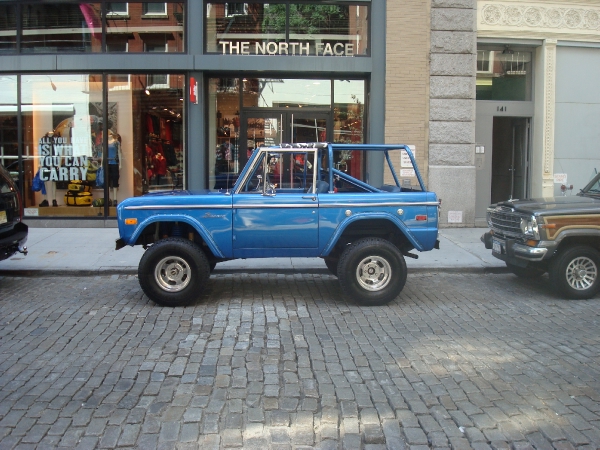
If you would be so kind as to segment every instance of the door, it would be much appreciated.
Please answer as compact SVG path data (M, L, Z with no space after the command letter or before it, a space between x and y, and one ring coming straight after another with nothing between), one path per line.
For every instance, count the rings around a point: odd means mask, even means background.
M299 149L262 149L251 167L238 191L233 194L233 245L234 257L241 258L276 256L316 256L318 244L318 195L306 191L312 186L316 161L316 151Z
M488 206L494 202L508 200L511 196L515 199L530 196L531 182L530 174L532 169L531 126L534 114L534 107L533 102L499 102L477 101L475 158L476 178L475 226L487 227L486 214Z
M529 167L529 118L502 117L494 117L493 126L491 198L491 204L510 199L521 199L527 196L527 191Z

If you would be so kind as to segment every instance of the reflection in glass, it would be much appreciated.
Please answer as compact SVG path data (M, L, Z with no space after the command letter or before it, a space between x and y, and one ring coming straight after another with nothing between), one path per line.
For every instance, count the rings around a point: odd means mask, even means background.
M17 109L17 76L0 76L0 164L4 166L10 173L13 179L19 185L18 146Z
M366 55L368 51L368 6L354 5L286 4L282 3L207 3L205 24L207 32L206 52L236 55L244 54L263 55L290 55L347 56Z
M532 52L513 50L507 46L503 51L497 51L477 49L477 81L476 100L527 101L531 100L532 60Z
M292 134L291 143L298 143L327 142L327 123L326 119L320 118L309 118L299 117L292 115L292 125L291 136Z
M0 53L8 53L16 51L16 5L8 5L6 6L0 6Z
M183 23L184 19L184 2L165 2L155 3L141 2L115 3L108 3L107 16L107 30L106 43L108 52L180 52L184 51Z
M93 52L100 52L102 38L101 3L66 4L62 3L45 3L43 4L23 4L22 9L22 34L21 52L28 53Z
M367 6L347 5L291 4L289 20L290 24L290 41L310 41L310 55L339 56L367 55L368 47L368 10Z
M259 107L263 108L278 107L300 107L323 108L329 109L331 105L331 80L317 79L266 79L243 79L244 93L243 99L244 107Z

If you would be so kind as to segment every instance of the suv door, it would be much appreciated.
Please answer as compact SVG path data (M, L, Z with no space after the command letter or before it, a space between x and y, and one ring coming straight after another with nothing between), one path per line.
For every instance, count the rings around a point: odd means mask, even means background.
M278 256L316 256L318 245L318 198L312 191L316 150L262 149L237 192L233 193L233 250L235 258Z

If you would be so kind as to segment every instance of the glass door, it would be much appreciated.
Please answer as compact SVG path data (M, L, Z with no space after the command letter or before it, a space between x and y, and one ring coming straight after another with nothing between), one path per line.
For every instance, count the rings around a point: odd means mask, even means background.
M290 133L290 143L299 143L304 142L308 143L313 142L325 142L329 139L328 130L332 128L328 126L328 114L318 113L320 114L314 114L302 112L289 113Z
M240 142L240 148L247 148L247 157L253 149L262 146L271 146L283 143L314 142L324 142L331 139L331 131L330 114L322 112L278 110L262 111L245 111L241 113Z

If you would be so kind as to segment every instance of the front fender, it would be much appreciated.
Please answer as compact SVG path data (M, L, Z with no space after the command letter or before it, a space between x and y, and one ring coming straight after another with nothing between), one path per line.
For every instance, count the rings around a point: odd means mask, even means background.
M330 238L323 250L320 256L323 257L327 256L333 249L346 228L351 224L357 221L369 219L381 219L388 220L396 225L396 226L407 238L413 246L413 247L419 251L423 251L424 247L415 237L408 227L404 223L404 222L394 215L389 213L382 212L378 213L359 213L347 218L340 223Z
M146 228L154 223L161 222L183 222L193 227L199 234L215 256L218 258L225 258L225 256L213 238L204 225L193 217L185 214L178 215L158 216L154 215L146 219L140 223L134 232L130 237L127 244L133 246L142 233Z

